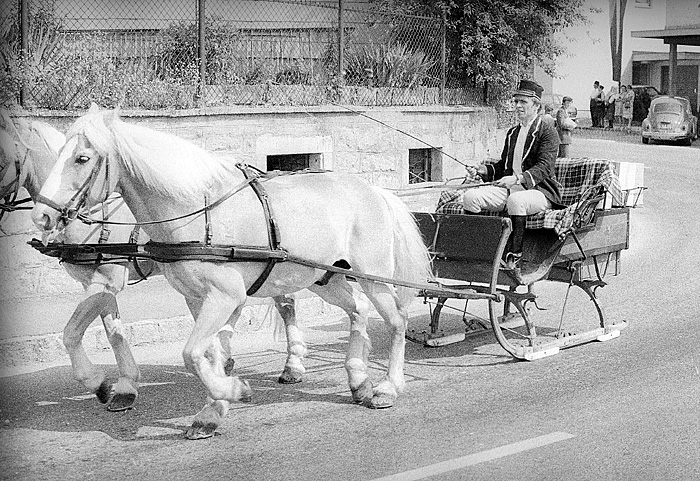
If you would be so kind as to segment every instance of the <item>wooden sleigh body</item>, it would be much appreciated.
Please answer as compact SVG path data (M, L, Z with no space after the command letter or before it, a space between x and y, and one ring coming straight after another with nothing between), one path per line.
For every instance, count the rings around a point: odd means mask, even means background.
M471 334L492 330L500 345L516 359L532 360L554 354L561 349L593 341L603 341L617 337L627 323L610 323L597 296L597 290L606 285L605 276L620 273L620 252L629 247L630 207L602 208L606 195L612 194L620 198L616 175L609 176L611 167L606 161L582 159L557 159L557 172L568 195L569 213L555 212L559 219L569 216L569 223L561 229L545 228L526 229L523 260L519 273L505 269L502 260L511 229L510 219L506 216L470 215L461 213L415 213L426 244L433 255L433 270L438 281L433 289L425 289L420 294L432 305L429 329L424 331L410 330L408 339L431 346L439 346L461 341ZM567 285L560 317L555 324L538 326L538 297L532 285L540 281L562 282ZM576 319L574 332L562 323L571 288L579 289L594 307L583 319ZM465 302L459 311L466 326L463 331L445 334L440 328L440 319L447 302L452 299ZM474 315L469 309L475 293L488 294L486 314ZM463 290L462 296L446 295L440 290L447 287L452 290ZM459 204L451 211L459 212Z

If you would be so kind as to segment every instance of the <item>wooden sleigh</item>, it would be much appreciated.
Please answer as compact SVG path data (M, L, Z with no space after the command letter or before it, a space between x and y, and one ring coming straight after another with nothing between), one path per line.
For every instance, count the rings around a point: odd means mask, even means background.
M570 205L567 212L554 212L555 217L567 219L566 225L555 228L528 228L525 235L523 263L520 273L506 270L501 260L511 231L511 224L507 216L470 215L458 213L415 213L425 241L434 257L433 268L438 281L433 289L424 289L420 293L432 307L428 331L409 330L407 338L433 347L463 341L467 336L490 329L501 346L516 359L533 360L557 353L561 349L593 341L604 341L618 337L626 322L610 323L597 296L597 289L606 285L605 275L620 273L620 252L629 247L629 227L630 207L618 207L600 210L606 195L622 198L611 166L605 161L582 159L557 159L557 173L566 193L565 202ZM544 280L567 283L559 326L539 325L532 307L539 307L533 285ZM570 291L574 287L580 289L593 304L595 315L585 319L577 319L575 332L568 330L561 321ZM447 334L440 329L441 315L449 300L465 301L460 313L466 326L464 331ZM469 309L472 302L487 294L486 316L473 315ZM444 288L463 291L461 295L445 295ZM543 225L542 219L533 219L533 225ZM587 175L567 175L573 170ZM454 211L458 211L459 205L453 205Z

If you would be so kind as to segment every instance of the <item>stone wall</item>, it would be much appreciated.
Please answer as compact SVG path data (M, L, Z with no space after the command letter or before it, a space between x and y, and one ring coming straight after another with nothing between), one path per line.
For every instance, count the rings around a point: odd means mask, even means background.
M408 150L429 148L417 138L466 163L475 163L486 158L500 156L500 147L496 127L496 114L491 108L431 107L354 108L355 112L338 107L277 108L273 111L263 108L158 112L122 112L121 116L126 121L173 133L204 148L263 169L268 155L303 153L313 153L314 167L357 174L375 185L391 188L402 188L408 184ZM16 212L3 220L0 241L0 339L61 331L82 293L82 287L70 278L56 260L42 256L26 244L36 233L26 212ZM134 309L136 320L164 318L187 314L183 302L174 308L172 302L165 308L149 309L146 302L143 315ZM75 119L75 114L48 112L33 116L65 132ZM461 176L464 167L444 154L433 170L444 179ZM413 210L432 209L435 201L435 192L406 198Z

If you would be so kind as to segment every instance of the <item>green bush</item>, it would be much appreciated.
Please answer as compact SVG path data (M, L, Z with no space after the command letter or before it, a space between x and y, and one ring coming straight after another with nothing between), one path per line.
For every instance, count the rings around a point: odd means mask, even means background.
M353 48L347 52L346 64L346 85L352 85L372 87L391 87L410 88L420 86L429 79L429 71L433 66L435 62L429 60L427 56L420 52L412 52L404 45L369 44Z

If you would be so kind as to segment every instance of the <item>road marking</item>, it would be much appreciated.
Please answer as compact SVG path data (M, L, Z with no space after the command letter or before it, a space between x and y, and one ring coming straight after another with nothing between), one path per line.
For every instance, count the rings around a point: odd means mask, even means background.
M175 435L181 435L183 430L169 428L165 427L143 426L138 429L136 435L137 438L166 436Z
M172 374L179 374L184 375L190 377L195 377L195 375L189 372L183 371L169 371L167 370L162 372Z
M372 481L417 481L444 473L460 469L540 447L573 438L574 435L563 432L556 432L549 434L492 449L450 460L426 466L416 469L376 479Z
M91 399L95 397L96 396L92 393L88 393L90 394L79 395L66 397L63 397L63 399L75 401L82 401Z
M87 394L73 396L63 397L63 399L74 401L80 401L89 400L95 398L95 393L85 393ZM177 384L174 382L142 382L144 383L139 383L139 387L148 387L166 385L172 385ZM38 401L41 402L46 402L44 401Z

